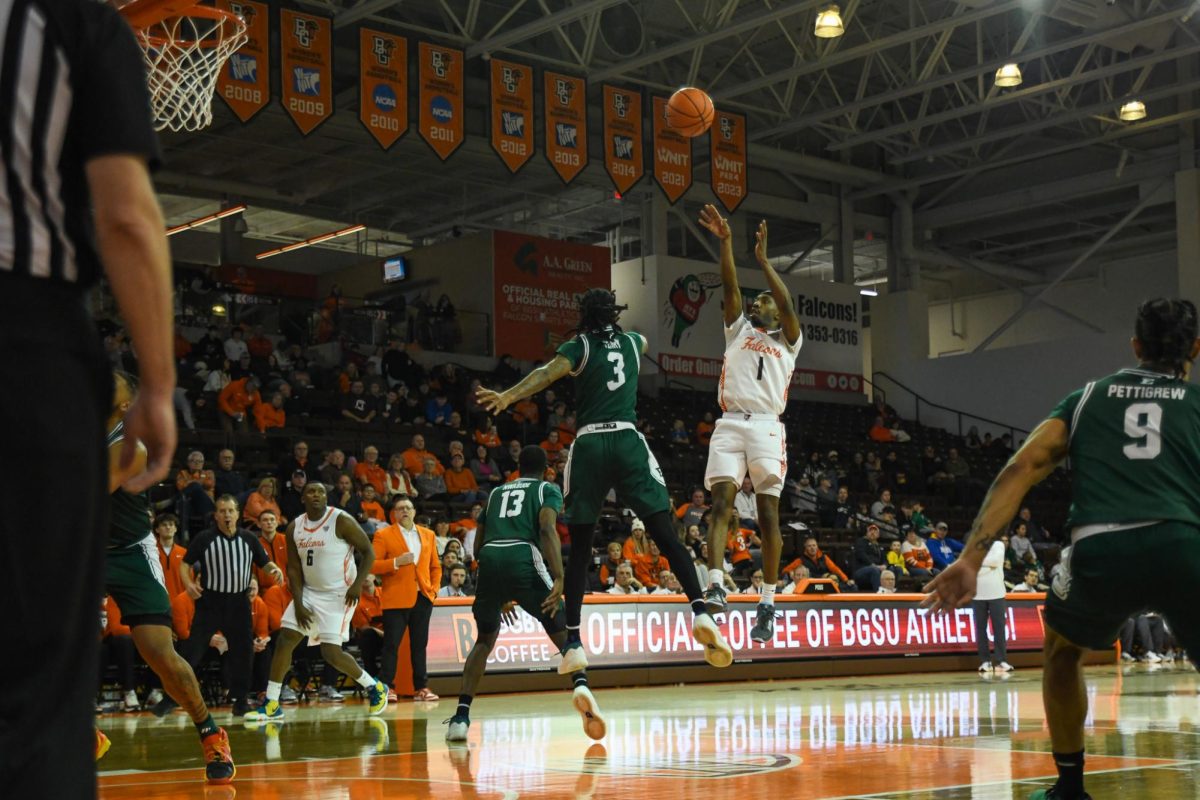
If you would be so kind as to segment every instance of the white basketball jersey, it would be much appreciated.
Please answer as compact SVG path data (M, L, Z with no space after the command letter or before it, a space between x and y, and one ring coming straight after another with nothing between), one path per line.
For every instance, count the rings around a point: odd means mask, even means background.
M313 521L304 513L297 518L293 534L303 573L305 587L314 591L345 592L357 577L353 546L336 535L337 519L346 512L330 506L320 521Z
M803 336L799 337L794 345L789 345L782 331L770 332L754 327L747 317L742 316L731 325L725 327L726 349L719 387L719 402L723 411L780 416L785 410L797 353L801 348Z

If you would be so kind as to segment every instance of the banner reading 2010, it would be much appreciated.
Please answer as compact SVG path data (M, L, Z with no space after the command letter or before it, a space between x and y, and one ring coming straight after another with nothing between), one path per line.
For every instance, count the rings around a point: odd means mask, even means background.
M408 131L408 91L407 40L403 37L362 27L360 31L360 121L385 151Z
M303 134L307 135L333 114L331 22L328 18L286 10L280 10L281 92L284 109Z

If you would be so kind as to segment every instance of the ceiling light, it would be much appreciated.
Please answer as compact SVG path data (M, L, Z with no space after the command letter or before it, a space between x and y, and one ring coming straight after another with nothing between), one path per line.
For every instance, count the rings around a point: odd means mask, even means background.
M223 304L215 304L211 307L211 311L214 316L225 316L227 312L226 308Z
M1127 102L1120 107L1119 117L1122 121L1131 122L1143 119L1147 116L1145 104L1142 101L1134 99Z
M324 234L278 248L257 254L256 259L263 259L313 245L325 242L335 238L365 230L366 226L362 223L350 227Z
M874 289L865 288L860 290L860 295L864 296L875 297L879 295L878 291Z
M814 35L819 38L836 38L844 35L844 27L839 8L835 3L818 12L815 23Z
M1019 66L1013 62L1002 66L995 72L995 85L999 87L1008 88L1019 86L1023 80Z
M242 204L221 210L213 214L201 217L166 230L166 235L169 236L204 225L208 224L232 215L241 213L247 209L246 205Z

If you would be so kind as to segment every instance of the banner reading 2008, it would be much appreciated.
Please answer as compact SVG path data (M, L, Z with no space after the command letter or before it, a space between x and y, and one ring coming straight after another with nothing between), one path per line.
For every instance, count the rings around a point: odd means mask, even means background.
M642 100L640 92L620 89L609 85L603 86L605 168L618 192L625 193L642 178L644 171L643 151Z
M710 133L711 155L711 186L715 195L731 215L747 197L747 179L746 119L744 115L721 111L717 111Z
M493 58L491 64L491 145L512 174L516 172L532 157L534 150L533 127L533 70L530 66Z
M305 136L330 117L333 113L331 24L328 18L281 9L280 20L282 101L285 110Z
M270 98L270 40L268 8L267 4L248 0L217 0L216 8L234 13L247 24L247 40L239 50L231 55L219 73L216 91L242 122L247 122L269 104Z
M419 123L420 135L443 162L460 147L464 138L464 75L463 68L464 54L462 50L422 42L419 46Z
M360 32L360 121L383 148L388 149L408 131L408 98L407 39L393 34L362 28Z
M569 184L588 164L588 144L586 82L583 78L547 71L544 74L544 97L545 153L553 168L563 182Z

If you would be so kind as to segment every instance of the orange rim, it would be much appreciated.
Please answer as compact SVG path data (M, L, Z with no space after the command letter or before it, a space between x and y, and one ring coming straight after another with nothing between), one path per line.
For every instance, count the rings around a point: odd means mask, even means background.
M199 0L134 0L119 6L119 11L134 29L142 29L147 28L169 17L183 15L198 5ZM119 5L119 0L112 0L113 5Z
M191 47L196 46L206 49L216 48L226 39L237 35L245 26L244 20L231 12L210 7L196 5L178 16L209 19L219 23L213 30L214 36L200 40L172 39L147 33L148 29L164 20L160 20L143 27L142 35L146 41L156 48L161 48L169 43L178 46ZM227 29L226 24L232 25Z

